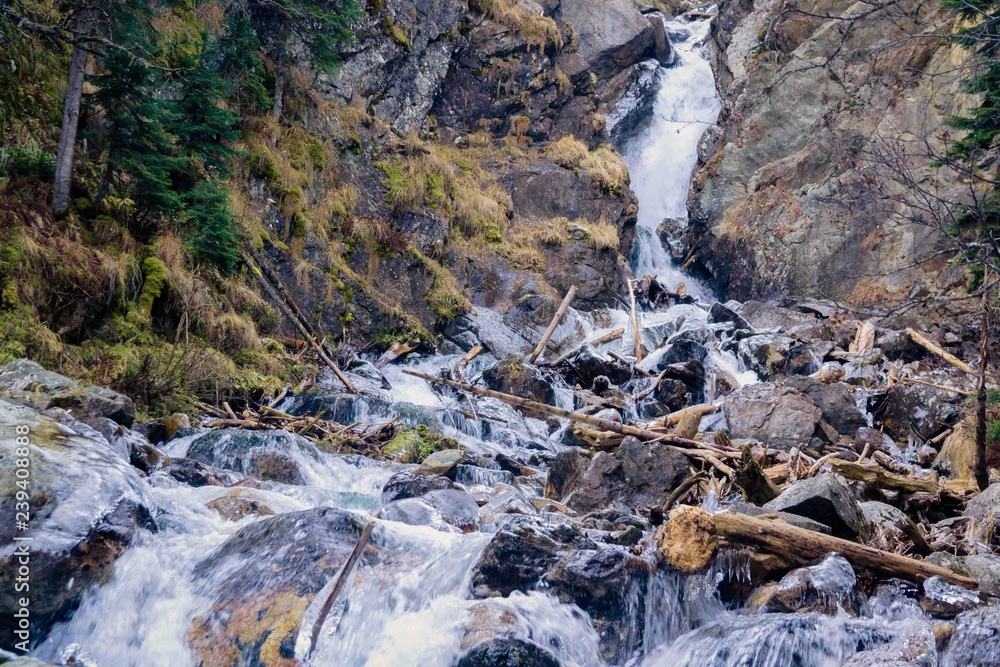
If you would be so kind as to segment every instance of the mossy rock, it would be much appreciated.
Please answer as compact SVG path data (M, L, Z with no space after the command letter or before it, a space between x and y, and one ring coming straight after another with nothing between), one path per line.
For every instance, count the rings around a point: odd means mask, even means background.
M383 455L403 463L420 463L433 453L443 450L458 448L458 443L454 439L443 436L433 432L425 425L421 424L414 429L401 429L382 450Z

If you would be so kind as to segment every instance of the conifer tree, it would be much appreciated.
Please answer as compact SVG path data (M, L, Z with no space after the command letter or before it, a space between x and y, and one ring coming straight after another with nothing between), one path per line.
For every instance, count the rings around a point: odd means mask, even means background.
M227 21L224 34L219 41L219 75L231 86L228 98L234 110L241 115L259 115L265 113L272 103L267 86L267 77L261 53L261 43L254 32L248 19L242 11L234 10L230 15Z
M217 267L221 274L225 276L233 273L241 260L240 247L243 241L243 233L238 223L233 217L227 198L227 191L223 183L214 178L207 178L198 182L184 197L185 210L188 217L185 235L196 261Z

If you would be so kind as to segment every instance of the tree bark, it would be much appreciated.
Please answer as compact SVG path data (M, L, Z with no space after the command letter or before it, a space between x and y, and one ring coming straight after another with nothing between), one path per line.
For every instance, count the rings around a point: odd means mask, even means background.
M75 146L79 123L79 114L88 53L84 39L89 34L91 27L89 9L84 9L78 16L76 22L76 31L78 39L73 52L70 64L60 137L57 153L52 204L54 216L61 218L68 214L69 209Z
M565 296L547 328L542 338L531 354L527 361L533 364L542 353L549 340L568 309L571 302L574 297L577 290L574 284Z

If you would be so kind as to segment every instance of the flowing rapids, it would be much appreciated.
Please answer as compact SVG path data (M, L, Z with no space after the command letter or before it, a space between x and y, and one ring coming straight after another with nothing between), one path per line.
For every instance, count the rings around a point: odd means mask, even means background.
M225 486L187 487L158 472L145 479L159 530L134 543L117 563L112 581L90 592L70 619L61 623L33 655L38 658L107 667L192 667L200 663L190 644L192 624L214 604L208 594L231 574L225 567L206 574L198 565L238 531L264 519L253 516L230 522L205 505L226 493ZM722 604L719 583L747 580L746 555L732 553L703 575L684 576L658 571L628 593L627 630L617 640L616 664L637 667L833 667L867 646L889 642L915 625L926 624L917 607L904 604L871 605L859 615L779 614L745 615ZM484 603L471 595L471 573L495 533L505 525L503 517L467 534L379 519L371 542L379 546L379 558L363 560L355 583L327 618L308 664L333 667L451 667L465 654L463 640ZM671 288L685 281L689 292L707 303L711 293L672 264L658 239L657 229L664 218L686 219L685 202L699 139L721 109L705 44L711 22L677 20L666 23L677 55L673 66L665 69L652 116L624 150L640 204L634 269L637 276L654 275ZM379 423L397 417L409 425L432 423L471 451L486 454L524 454L559 451L564 422L557 430L492 399L471 400L438 390L391 365L383 370L390 387L374 386L365 397L337 396L324 405L326 416L342 423ZM365 523L378 513L384 483L406 466L328 454L292 453L304 476L305 485L273 484L255 494L279 514L325 506L351 510ZM510 633L544 647L568 667L600 667L609 664L603 656L599 629L581 608L561 601L542 586L489 600L488 607ZM643 314L643 333L653 350L668 332L707 329L707 314L700 305L683 305ZM553 341L589 338L629 324L628 313L615 310L599 327L590 316L572 311L557 331ZM304 663L321 604L336 578L332 578L307 609L295 645L284 649ZM729 375L739 385L757 380L731 353L711 349L705 368ZM510 473L477 468L459 472L458 481L471 488L511 480ZM455 366L460 356L414 358L405 365L431 374ZM497 358L484 353L464 370L466 378L475 378ZM573 408L573 393L553 376L555 403ZM165 453L173 457L184 456L193 436L171 440ZM606 349L631 352L629 333ZM278 407L290 411L303 408L295 396ZM494 337L518 337L496 323ZM656 361L656 352L643 363L649 369ZM290 545L301 536L287 535Z

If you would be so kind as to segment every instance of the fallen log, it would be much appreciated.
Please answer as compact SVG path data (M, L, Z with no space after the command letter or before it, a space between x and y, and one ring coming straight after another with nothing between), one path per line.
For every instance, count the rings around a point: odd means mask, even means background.
M921 492L928 492L933 493L938 491L939 485L937 480L900 475L890 472L878 465L854 463L834 458L827 461L833 471L849 479L875 485L881 488L893 489L912 493Z
M903 376L898 380L903 382L925 386L962 395L968 395L974 392L970 390L963 389L935 383L907 376Z
M634 346L635 350L634 354L636 363L641 362L643 356L640 339L640 332L636 301L633 285L633 281L630 279L627 281L631 306L631 323L633 330Z
M469 363L484 350L484 345L476 345L468 351L464 357L460 360L459 365L461 367L465 367Z
M657 441L684 449L709 450L716 456L724 456L737 459L740 455L734 451L727 451L712 444L656 432L606 419L567 410L546 404L465 383L439 377L407 369L403 369L403 373L435 383L455 388L481 396L493 398L515 406L594 426L602 430L632 436L645 441Z
M384 352L375 363L377 368L382 368L406 355L414 349L409 342L397 342L392 343L389 349Z
M542 353L544 349L559 323L562 319L576 293L576 287L575 285L570 288L549 324L542 338L526 361L533 364Z
M821 533L790 525L779 520L725 513L713 515L693 507L677 507L665 526L675 544L712 545L713 538L723 539L728 543L757 548L761 551L785 557L801 562L816 559L832 552L842 555L856 568L869 571L885 577L895 577L918 582L936 575L966 588L977 589L979 584L975 579L959 575L946 568ZM682 548L668 548L661 542L660 552L670 566L674 566L671 560L677 560L680 565L690 568ZM676 519L679 523L671 529L670 524ZM714 535L707 536L703 534L714 530Z
M612 331L607 333L592 340L588 341L591 345L596 346L616 340L622 337L625 332L625 328L617 328Z
M957 368L971 374L976 373L976 370L967 363L942 348L923 335L911 328L907 328L906 332L915 343L938 356Z

